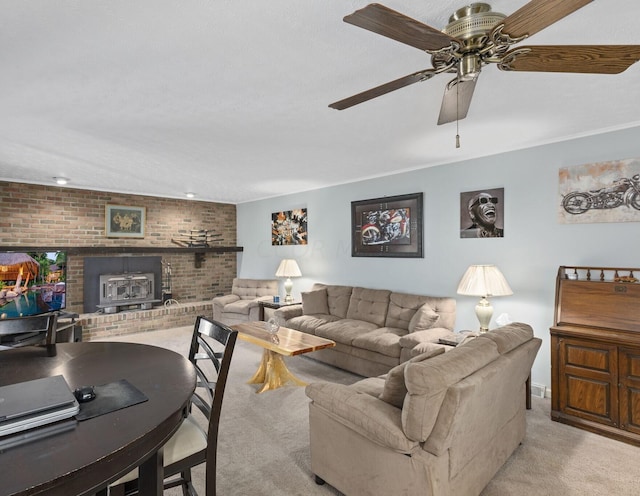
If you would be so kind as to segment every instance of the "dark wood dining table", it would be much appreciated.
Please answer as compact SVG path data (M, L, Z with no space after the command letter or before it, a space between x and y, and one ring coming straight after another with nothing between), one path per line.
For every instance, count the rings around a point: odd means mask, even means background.
M130 343L102 342L57 343L53 354L44 347L32 346L0 352L0 385L6 385L54 375L62 374L72 390L80 386L106 384L125 379L147 397L147 401L82 421L71 420L59 422L60 432L0 450L0 496L54 495L67 496L95 494L134 468L140 466L140 495L162 495L162 447L183 421L196 381L195 371L191 363L182 355L160 347ZM36 435L40 427L29 432Z

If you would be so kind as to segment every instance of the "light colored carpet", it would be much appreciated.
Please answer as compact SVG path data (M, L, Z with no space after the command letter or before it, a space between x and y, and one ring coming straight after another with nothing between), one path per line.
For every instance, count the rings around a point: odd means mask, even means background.
M258 367L262 349L239 340L233 359L222 411L218 453L218 494L224 496L342 495L329 485L317 486L310 468L308 432L308 400L302 387L290 386L260 394L255 393L256 386L245 384ZM533 495L538 496L634 496L640 494L639 448L549 420L550 400L533 398L533 409L527 412L527 438L483 491L481 496ZM360 377L305 357L291 357L286 359L291 371L306 382L323 380L348 384L358 381ZM192 330L191 326L130 335L110 340L138 342L165 347L186 355ZM203 471L200 467L194 471L195 486L200 495L204 496ZM171 496L182 494L177 489L164 493Z

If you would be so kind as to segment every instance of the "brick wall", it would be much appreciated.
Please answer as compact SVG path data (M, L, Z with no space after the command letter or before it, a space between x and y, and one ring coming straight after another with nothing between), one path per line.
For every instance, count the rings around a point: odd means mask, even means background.
M154 247L179 247L170 240L193 229L209 229L222 236L221 246L236 246L236 205L91 191L78 189L5 182L0 182L0 246L6 248L11 246L74 247L150 247L148 252L134 254L138 256L159 254L152 251ZM200 268L195 268L195 255L191 253L162 253L163 262L170 262L172 267L172 295L180 302L209 300L214 296L230 292L232 280L237 274L236 252L220 254L207 253ZM142 207L146 209L145 238L107 238L105 234L105 208L106 204ZM67 293L67 309L79 313L83 312L83 256L73 255L68 257ZM114 254L96 252L94 256L114 256Z

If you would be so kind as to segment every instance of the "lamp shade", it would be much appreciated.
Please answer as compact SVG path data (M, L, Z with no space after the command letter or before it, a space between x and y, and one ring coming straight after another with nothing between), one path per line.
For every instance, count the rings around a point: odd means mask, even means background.
M302 276L301 272L297 263L294 259L283 259L280 264L275 274L276 277L288 277L286 278L295 277L300 277Z
M460 282L457 289L457 293L462 295L485 296L501 296L512 295L513 292L500 270L494 265L472 265L467 269Z

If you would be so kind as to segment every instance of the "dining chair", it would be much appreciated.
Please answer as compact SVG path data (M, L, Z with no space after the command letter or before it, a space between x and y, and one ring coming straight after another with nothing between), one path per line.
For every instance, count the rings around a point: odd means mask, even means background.
M189 414L176 432L163 447L164 468L164 489L181 486L183 495L198 496L192 484L191 468L206 461L205 476L206 496L216 496L216 464L218 431L222 402L231 360L237 337L236 331L221 323L199 316L196 320L188 356L195 368L197 376L196 388L191 399ZM137 493L138 468L113 483L109 488L109 495L114 496L128 495Z
M53 312L34 316L4 319L0 319L0 350L32 345L45 344L48 348L56 343L57 313Z

